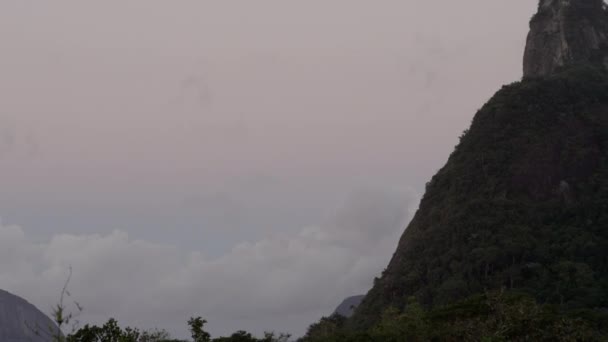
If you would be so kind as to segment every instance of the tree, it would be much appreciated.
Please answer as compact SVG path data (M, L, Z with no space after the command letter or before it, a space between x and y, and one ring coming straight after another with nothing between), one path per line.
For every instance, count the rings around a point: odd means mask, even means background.
M127 327L124 329L120 328L117 321L111 317L102 327L86 325L74 333L68 336L67 342L140 342L141 332L136 328Z
M199 316L199 317L189 319L188 324L190 328L191 335L194 341L195 342L211 342L210 334L203 329L207 321L203 319Z
M161 329L162 330L160 330L154 329L156 330L148 331L143 331L140 336L138 340L138 342L180 342L177 340L171 340L170 334L166 331Z

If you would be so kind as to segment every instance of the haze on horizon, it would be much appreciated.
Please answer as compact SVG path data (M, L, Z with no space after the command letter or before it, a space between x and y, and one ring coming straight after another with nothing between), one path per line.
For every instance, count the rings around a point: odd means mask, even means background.
M502 85L519 79L528 20L536 7L534 0L437 2L417 0L385 1L285 1L271 0L220 2L185 0L178 2L150 0L88 2L70 1L42 2L11 0L0 3L0 93L0 186L0 288L23 296L46 312L54 302L69 265L75 270L70 290L85 308L82 320L102 321L113 315L125 324L147 328L160 327L180 335L189 316L200 315L208 319L211 333L220 334L245 329L255 332L273 330L301 334L311 322L330 312L345 297L366 292L387 263L430 177L441 167L477 109Z

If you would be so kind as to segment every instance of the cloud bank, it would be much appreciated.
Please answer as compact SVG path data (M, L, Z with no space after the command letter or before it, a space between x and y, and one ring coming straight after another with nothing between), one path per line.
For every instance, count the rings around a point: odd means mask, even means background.
M58 234L43 242L34 241L24 228L14 225L0 225L0 286L29 300L46 312L57 299L57 295L71 265L74 273L69 287L73 297L85 308L79 320L99 322L114 316L122 323L147 328L158 327L168 329L178 336L185 335L185 322L191 315L200 315L208 319L212 333L223 334L244 328L259 333L267 329L301 334L307 326L322 315L328 314L346 296L365 292L371 286L372 278L380 273L392 254L405 224L416 207L415 196L411 194L363 191L354 195L323 224L306 227L293 234L277 234L261 240L239 243L222 256L210 258L198 251L185 251L177 246L133 239L124 231L117 230L105 235L80 235Z

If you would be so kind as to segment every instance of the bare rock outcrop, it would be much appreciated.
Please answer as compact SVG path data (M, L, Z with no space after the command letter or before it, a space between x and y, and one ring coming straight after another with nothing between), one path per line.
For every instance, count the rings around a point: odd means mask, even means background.
M603 0L541 0L539 4L538 13L532 18L524 58L524 77L540 77L549 75L565 66L586 63L601 65L608 68L608 11Z

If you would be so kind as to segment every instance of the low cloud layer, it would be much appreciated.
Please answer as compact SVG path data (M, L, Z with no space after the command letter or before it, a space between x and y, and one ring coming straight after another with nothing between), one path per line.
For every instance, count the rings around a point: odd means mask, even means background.
M221 334L240 329L248 329L259 333L265 330L287 331L300 335L307 325L333 309L346 296L365 292L371 285L372 280L386 265L408 220L416 206L415 196L411 194L364 191L356 194L324 224L303 228L296 234L276 235L257 241L242 242L220 257L210 258L197 251L185 251L176 246L131 239L126 232L118 230L106 235L75 235L59 234L44 242L33 241L27 234L27 229L13 225L0 225L0 286L26 298L47 312L56 299L70 265L74 272L70 287L73 297L83 305L82 321L102 321L113 315L123 323L147 328L160 327L181 335L188 316L200 315L209 320L212 332Z

